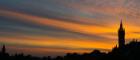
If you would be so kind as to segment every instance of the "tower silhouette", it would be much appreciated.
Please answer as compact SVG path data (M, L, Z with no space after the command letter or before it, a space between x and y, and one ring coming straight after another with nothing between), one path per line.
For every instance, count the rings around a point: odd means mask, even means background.
M3 44L2 51L1 50L2 54L5 54L6 52L5 44L4 46Z
M124 47L125 43L125 29L123 28L123 24L121 20L119 31L118 29L118 41L119 47Z

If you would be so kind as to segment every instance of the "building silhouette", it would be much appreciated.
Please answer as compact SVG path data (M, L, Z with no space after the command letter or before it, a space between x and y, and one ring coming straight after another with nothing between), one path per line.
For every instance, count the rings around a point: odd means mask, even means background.
M123 24L121 20L120 26L118 32L118 43L120 48L125 46L125 29L123 28Z
M5 45L3 45L1 53L4 54L6 54L6 50Z

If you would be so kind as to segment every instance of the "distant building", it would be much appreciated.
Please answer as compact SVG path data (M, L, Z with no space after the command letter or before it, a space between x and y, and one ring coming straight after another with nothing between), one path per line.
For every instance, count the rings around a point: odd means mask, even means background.
M12 60L14 59L9 59L9 55L6 51L6 49L5 45L3 45L0 52L0 60Z
M119 47L124 47L125 45L125 29L123 28L123 24L121 20L119 31L118 29L118 41Z
M6 50L5 45L3 45L1 53L4 54L6 54Z

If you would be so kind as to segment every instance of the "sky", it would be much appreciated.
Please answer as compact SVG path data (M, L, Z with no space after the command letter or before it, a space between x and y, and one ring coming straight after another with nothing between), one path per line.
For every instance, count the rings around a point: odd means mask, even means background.
M140 10L140 4L140 0L0 0L0 43L1 47L4 43L7 47L7 52L12 53L10 54L18 53L22 53L29 54L37 56L53 56L64 55L67 53L87 53L91 52L95 49L98 49L102 51L109 51L114 47L117 45L118 37L117 33L121 19L122 20L126 31L126 43L130 42L133 39L138 39L139 41L140 35Z

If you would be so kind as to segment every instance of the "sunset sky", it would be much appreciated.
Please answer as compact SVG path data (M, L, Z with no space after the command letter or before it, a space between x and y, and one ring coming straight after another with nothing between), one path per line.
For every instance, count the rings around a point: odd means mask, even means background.
M95 49L98 49L102 51L110 51L113 47L117 45L117 38L118 40L117 33L121 19L122 20L126 31L126 39L127 43L133 39L140 39L140 0L0 0L0 45L1 47L4 43L7 47L8 51L9 52L13 54L16 53L20 53L31 54L37 56L48 56L48 55L52 56L63 55L66 53L71 53L75 52L80 53L90 52Z

